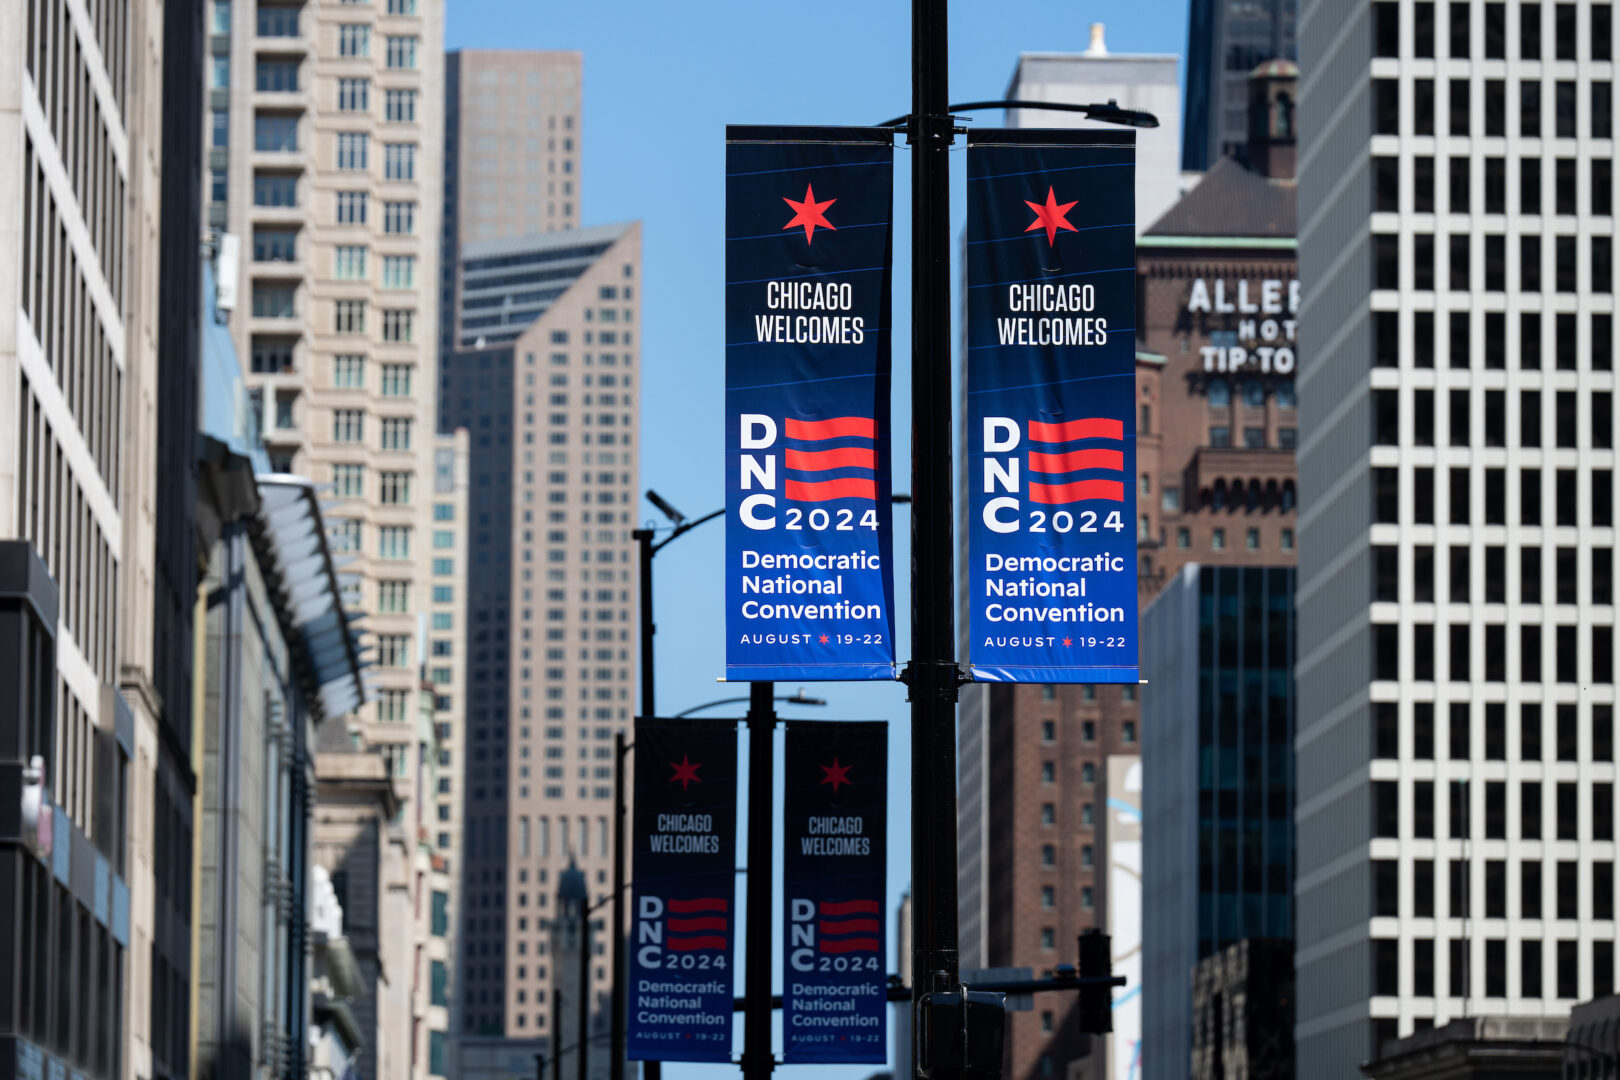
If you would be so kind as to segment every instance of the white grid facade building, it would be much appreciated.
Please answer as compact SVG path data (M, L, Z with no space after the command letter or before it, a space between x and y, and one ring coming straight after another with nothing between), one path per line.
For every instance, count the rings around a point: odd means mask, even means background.
M1297 955L1297 1061L1300 1076L1353 1077L1386 1039L1468 1015L1563 1016L1575 1002L1613 992L1615 971L1613 277L1613 6L1607 2L1306 0L1300 10L1300 267L1308 286L1301 316Z

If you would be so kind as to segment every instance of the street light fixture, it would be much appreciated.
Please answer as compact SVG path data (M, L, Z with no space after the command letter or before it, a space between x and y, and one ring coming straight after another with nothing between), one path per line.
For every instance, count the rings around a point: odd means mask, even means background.
M740 696L716 700L697 705L676 714L675 719L685 718L694 713L722 705L753 701L751 696ZM793 695L772 697L773 701L806 706L825 706L829 703L824 699L805 695L802 688Z

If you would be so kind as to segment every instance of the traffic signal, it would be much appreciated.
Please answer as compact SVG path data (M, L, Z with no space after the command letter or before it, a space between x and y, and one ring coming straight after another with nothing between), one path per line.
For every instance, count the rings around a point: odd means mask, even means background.
M1080 984L1078 1006L1080 1030L1085 1033L1101 1034L1112 1032L1112 985L1107 982L1092 982L1088 980L1111 978L1111 938L1097 929L1090 929L1080 934L1078 939Z
M916 1044L921 1074L931 1080L1000 1080L1002 1074L1006 1020L1005 995L998 992L966 990L956 993L929 993L920 1001Z

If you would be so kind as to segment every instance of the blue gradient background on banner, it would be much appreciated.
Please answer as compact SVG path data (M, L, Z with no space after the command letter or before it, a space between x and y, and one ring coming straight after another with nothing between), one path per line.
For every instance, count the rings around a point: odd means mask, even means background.
M893 168L892 133L868 128L728 128L727 156L726 273L726 554L727 678L738 681L894 679L893 552L889 434ZM744 593L744 578L779 579L784 571L743 568L744 551L773 555L876 555L878 568L786 572L792 578L843 579L841 595ZM859 317L864 340L857 344L761 342L756 317ZM775 282L849 284L853 304L846 310L827 311L771 308L767 288ZM800 616L745 618L746 603L777 605L856 604L876 612L876 617ZM859 416L875 422L871 437L791 438L786 420L815 422ZM789 483L857 480L872 497L840 497L814 502L790 501ZM813 453L842 449L870 456L872 467L788 468L789 451ZM745 413L771 417L777 428L769 448L743 449L741 419ZM784 227L798 215L787 201L804 202L812 189L830 227ZM771 528L755 529L744 523L745 501L763 493L774 500L749 512L755 521L773 521ZM744 454L774 473L775 489L766 489L756 475L745 477Z
M629 938L627 1056L636 1060L729 1062L731 1058L737 915L734 893L737 810L737 731L734 723L637 719L634 749L634 824L632 838L632 918ZM677 814L682 822L707 815L713 827L700 832L660 826ZM655 844L683 839L708 845L712 851L659 851Z
M1138 682L1136 521L1134 132L1083 129L970 132L968 158L966 451L970 660L974 678L981 681L1071 683ZM1081 345L1002 344L1019 318L1041 320L1106 319L1106 343ZM1013 285L1092 286L1095 303L1090 311L1016 311L1008 296ZM1105 572L987 571L987 556L1003 559L1109 559L1120 569ZM1097 419L1118 429L1118 436L1076 433L1060 442L1034 442L1032 425L1062 425ZM1095 608L1119 612L1116 622L1029 618L997 620L1007 608L1043 611ZM1084 584L1085 597L989 595L991 581L1027 581L1036 590ZM985 418L1005 418L1017 426L1019 444L1004 452L986 452ZM1049 200L1066 209L1052 237L1031 203L1045 207ZM1062 489L1072 501L1043 504L1033 499L1035 483ZM998 532L987 525L987 507L996 521L1017 523L1016 531ZM1118 500L1089 494L1118 481ZM1073 463L1067 471L1034 472L1031 465L1052 469ZM1015 486L1000 478L1017 468ZM1007 471L992 478L988 461Z
M789 721L786 726L783 873L783 1059L789 1063L883 1063L887 1054L886 975L888 968L886 889L887 775L887 724L883 722ZM812 827L812 819L860 820L859 834ZM817 845L849 845L865 839L864 849L848 853L817 853Z

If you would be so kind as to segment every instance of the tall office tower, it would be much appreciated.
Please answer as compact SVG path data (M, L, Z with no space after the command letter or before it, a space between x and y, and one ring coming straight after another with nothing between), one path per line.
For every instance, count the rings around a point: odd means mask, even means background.
M1291 567L1185 565L1142 613L1142 665L1150 681L1144 702L1142 830L1149 839L1141 869L1142 1025L1141 1075L1147 1080L1177 1080L1193 1075L1225 1080L1242 1046L1195 1058L1194 966L1244 942L1243 957L1252 966L1249 997L1259 1006L1266 986L1292 981L1294 835L1293 745L1296 701L1293 690L1295 570ZM1269 1067L1291 1062L1291 1032L1256 1033L1273 1050ZM1244 1002L1215 1001L1210 1011L1237 1011ZM1250 1075L1271 1075L1255 1060ZM1247 1044L1235 1025L1228 1033Z
M1136 215L1138 237L1180 197L1184 186L1178 169L1181 122L1181 96L1177 70L1178 58L1173 54L1118 54L1107 51L1102 23L1092 24L1089 48L1082 52L1021 53L1005 95L1008 100L1044 101L1080 104L1116 101L1121 107L1149 111L1159 119L1158 128L1137 130ZM1083 118L1081 114L1055 111L1008 109L1007 124L1012 127L1063 128L1110 126Z
M146 60L131 66L130 77L144 104L130 131L131 198L152 208L154 191L162 211L132 218L134 244L156 245L156 257L136 263L125 343L124 404L127 426L121 476L123 584L118 681L136 722L130 792L137 808L128 840L130 896L127 1062L136 1076L173 1077L189 1073L191 995L194 827L193 714L194 619L199 579L196 500L204 288L199 250L202 206L202 131L194 119L203 107L204 20L200 6L167 4L157 24L140 15L131 32Z
M1468 1015L1565 1015L1573 1002L1611 993L1615 973L1613 279L1613 8L1609 3L1312 2L1301 9L1301 275L1312 284L1301 312L1302 336L1313 345L1301 363L1298 789L1298 1058L1301 1076L1349 1077L1391 1037Z
M128 796L136 723L119 687L126 572L122 531L137 518L122 488L127 447L157 435L128 403L126 380L134 368L146 379L155 375L158 307L138 279L158 268L162 188L152 131L135 129L161 108L151 42L163 37L163 7L149 0L94 5L26 0L0 12L0 136L8 150L0 209L0 413L0 787L9 792L0 860L0 964L7 986L0 996L0 1073L82 1072L99 1080L126 1076L126 1005L157 989L183 1010L185 980L150 988L130 960L128 830L137 813Z
M214 0L210 11L209 222L224 234L222 250L238 262L220 273L232 305L228 324L260 406L272 468L330 484L332 545L346 556L345 607L366 611L363 643L372 650L374 699L345 719L358 749L385 755L400 799L423 797L408 784L421 675L419 649L439 588L431 569L435 469L437 293L442 134L443 0L308 1ZM393 1055L400 1033L383 1030L367 1042ZM446 694L450 707L437 721L459 726L459 703ZM381 884L349 874L347 884L361 894ZM321 780L319 797L345 798L342 786Z
M582 55L576 51L501 50L454 50L445 56L445 139L441 251L445 266L454 266L461 245L520 235L576 229L581 218L582 110ZM455 273L441 276L440 354L457 348L451 334L456 310Z
M457 349L442 357L443 422L466 427L471 435L468 621L464 641L470 697L465 741L460 998L462 1033L523 1038L549 1033L547 994L554 977L544 951L555 876L575 858L593 897L606 891L610 875L614 732L625 730L635 711L637 586L631 530L636 503L639 364L640 225L633 222L463 245L458 266ZM606 956L592 967L598 998L607 985Z
M1225 155L1243 155L1247 140L1248 75L1259 65L1271 59L1297 60L1295 17L1297 0L1244 0L1238 4L1222 0L1191 0L1188 30L1186 95L1180 166L1183 170L1203 172Z
M1248 156L1264 173L1230 158L1217 164L1197 187L1163 214L1138 241L1137 416L1138 597L1144 606L1186 562L1231 566L1288 565L1295 559L1293 449L1299 432L1292 371L1296 296L1292 117L1280 104L1293 99L1294 71L1267 65L1250 79L1256 116ZM983 685L965 687L960 721L959 893L963 966L1027 966L1039 969L1075 961L1075 934L1104 924L1109 899L1101 846L1104 808L1109 796L1136 797L1108 790L1107 760L1141 752L1138 687ZM1010 1015L1013 1076L1061 1066L1086 1052L1072 1015L1040 1009Z

